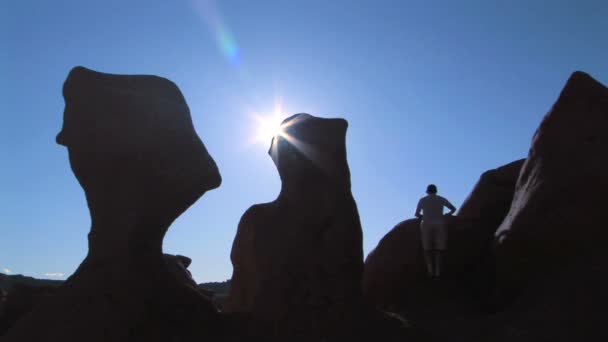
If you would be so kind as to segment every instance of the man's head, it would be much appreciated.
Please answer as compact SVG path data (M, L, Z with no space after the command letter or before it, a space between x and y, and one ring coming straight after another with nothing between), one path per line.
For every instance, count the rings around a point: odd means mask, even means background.
M437 189L436 185L432 184L429 184L427 187L426 193L429 194L433 194L433 195L437 193Z

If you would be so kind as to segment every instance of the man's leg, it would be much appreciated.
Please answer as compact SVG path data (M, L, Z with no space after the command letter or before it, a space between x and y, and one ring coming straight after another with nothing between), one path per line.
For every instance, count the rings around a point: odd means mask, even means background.
M425 222L422 222L420 228L421 237L421 241L424 253L425 264L427 269L428 274L431 278L433 275L433 251L431 230Z
M438 279L441 275L442 264L443 260L442 261L443 255L443 250L435 250L434 257L435 260L433 261L435 262L434 266L434 276Z
M444 256L447 246L447 227L443 224L439 224L436 229L436 235L435 233L436 241L436 248L434 258L435 265L434 272L434 276L438 278L441 276Z
M434 254L433 250L424 250L424 256L427 270L427 274L431 277L433 277L433 254Z

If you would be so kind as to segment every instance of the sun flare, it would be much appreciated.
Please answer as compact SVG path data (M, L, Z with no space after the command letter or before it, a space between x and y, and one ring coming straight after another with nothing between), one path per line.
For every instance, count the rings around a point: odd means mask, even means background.
M275 104L275 107L273 113L265 115L260 114L256 114L255 116L257 123L257 127L255 135L255 140L259 142L268 143L275 137L281 135L283 132L283 128L281 124L286 117L286 116L282 111L280 105Z

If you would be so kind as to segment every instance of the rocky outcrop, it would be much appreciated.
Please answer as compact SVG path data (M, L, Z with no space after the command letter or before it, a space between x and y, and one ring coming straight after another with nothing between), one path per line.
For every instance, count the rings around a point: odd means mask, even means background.
M20 318L26 315L30 312L41 302L55 294L57 288L53 285L30 284L18 282L7 291L0 290L0 336L10 329Z
M483 173L472 191L459 210L459 215L448 219L449 243L446 261L446 276L459 279L452 285L462 287L464 292L477 291L487 291L493 276L488 268L489 255L493 234L506 214L513 196L515 184L524 160L522 159ZM420 239L420 219L410 219L400 223L382 238L378 245L366 258L363 285L366 300L376 306L388 309L411 305L421 300L421 293L428 290Z
M608 256L605 245L608 235L604 222L606 201L603 196L608 190L606 171L608 164L608 89L585 73L576 72L569 79L558 99L544 119L534 135L528 158L523 166L509 212L496 233L496 247L499 296L511 310L513 331L527 330L525 340L572 340L594 335L605 341L608 336L599 319L608 304L605 292L608 287Z
M315 340L353 334L353 314L359 311L361 300L362 250L362 232L356 205L350 190L350 175L346 159L345 136L348 123L342 119L324 119L305 114L297 114L285 120L282 125L282 133L274 138L269 152L278 169L282 183L281 193L274 202L252 206L241 218L230 256L234 267L230 295L223 310L235 313L248 313L275 338L308 338Z
M410 297L415 295L412 288L425 279L424 263L420 238L420 219L409 219L398 224L385 235L374 249L370 252L365 261L365 270L363 280L363 289L366 300L371 304L384 309L396 309L403 303L409 301Z
M194 288L198 288L198 285L193 278L191 272L187 269L191 263L191 258L181 255L174 255L165 253L164 258L165 264L170 273L177 279L181 282L190 286Z
M518 181L514 198L507 216L496 233L500 280L502 286L516 291L525 287L526 283L535 277L563 267L570 262L605 250L604 241L608 234L602 223L605 219L603 210L606 204L604 194L608 192L608 178L606 172L608 161L606 132L608 128L608 89L584 73L576 72L570 78L550 112L546 115L534 136L529 154Z
M41 305L9 331L7 341L165 341L207 337L213 335L217 324L218 315L212 304L192 287L174 276L165 263L162 251L163 238L171 223L205 192L219 186L221 179L217 167L193 128L187 104L176 85L164 78L141 75L110 75L78 67L71 71L63 87L65 106L63 128L57 137L57 142L67 147L72 170L83 188L91 215L88 254L77 270L58 290L57 294Z
M512 201L516 183L522 166L526 159L520 159L494 169L484 172L481 176L471 192L465 200L457 213L459 217L477 219L490 223L497 228L505 217Z

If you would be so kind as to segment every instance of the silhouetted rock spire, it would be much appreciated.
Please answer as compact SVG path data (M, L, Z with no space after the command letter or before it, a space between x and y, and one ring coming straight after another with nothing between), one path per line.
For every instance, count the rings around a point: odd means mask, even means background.
M356 205L350 190L350 178L346 159L345 136L348 123L342 119L324 119L305 114L296 114L282 123L283 133L273 139L270 154L278 169L282 182L281 192L274 202L254 205L246 211L241 219L230 256L234 267L230 296L225 307L226 311L248 313L253 316L258 327L266 333L279 338L309 337L313 338L344 336L353 333L354 316L360 313L362 264L362 232Z
M89 253L77 270L59 290L57 295L20 322L8 335L8 340L23 341L163 341L199 338L212 335L217 325L217 313L213 306L191 286L175 277L167 267L162 255L162 240L170 224L205 192L219 186L221 178L215 163L194 130L187 105L177 86L167 79L144 75L115 75L96 72L77 66L70 72L63 89L65 104L63 128L57 137L57 142L67 147L72 170L83 188L91 214L92 227L89 236Z

